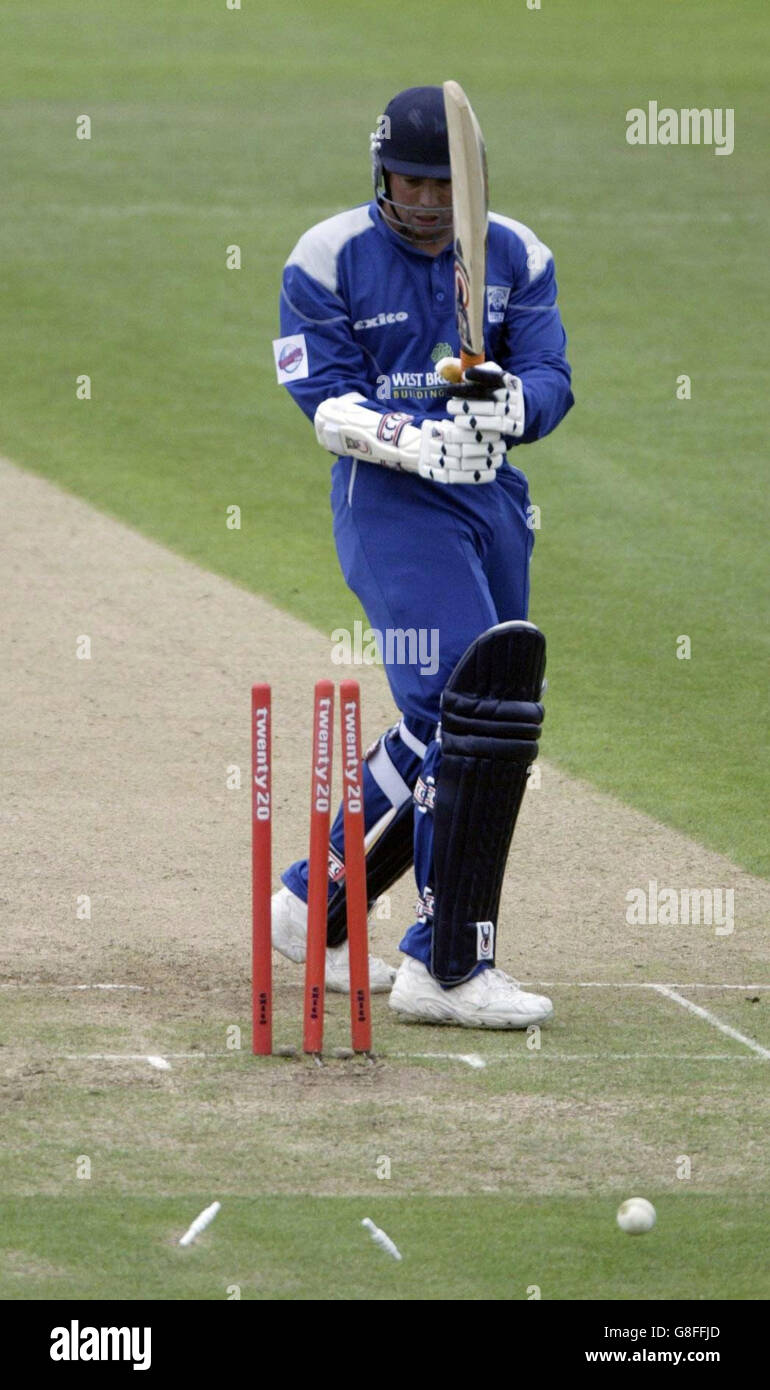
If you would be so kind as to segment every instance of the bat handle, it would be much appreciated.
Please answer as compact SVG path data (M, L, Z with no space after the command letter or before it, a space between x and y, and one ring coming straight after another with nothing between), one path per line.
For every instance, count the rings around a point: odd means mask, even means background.
M478 365L484 362L485 358L483 354L476 355L465 353L462 349L460 358L451 357L442 359L436 364L437 371L444 380L452 384L462 384L464 372L467 367Z
M485 361L484 353L475 355L467 353L461 349L460 359L463 372L469 367L479 365Z

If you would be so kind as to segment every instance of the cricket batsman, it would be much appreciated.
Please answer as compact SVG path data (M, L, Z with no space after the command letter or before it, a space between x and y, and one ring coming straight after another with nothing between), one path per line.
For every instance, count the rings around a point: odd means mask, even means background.
M285 265L280 303L281 335L274 345L278 378L313 424L318 443L333 456L331 496L335 542L343 575L383 642L384 666L400 718L364 756L368 904L414 864L418 913L399 944L404 957L397 973L382 960L370 959L371 989L390 992L390 1007L405 1021L491 1028L524 1028L552 1017L551 1000L527 992L495 964L499 899L512 833L541 729L545 641L527 617L532 544L527 478L508 456L553 431L573 404L551 252L526 225L486 208L486 167L480 131L461 88L449 83L403 90L390 101L371 139L373 200L322 221L300 237ZM303 858L286 869L272 905L273 946L294 961L305 960L308 865ZM345 908L345 853L341 811L331 829L327 986L349 990ZM429 665L387 634L434 633L437 657Z

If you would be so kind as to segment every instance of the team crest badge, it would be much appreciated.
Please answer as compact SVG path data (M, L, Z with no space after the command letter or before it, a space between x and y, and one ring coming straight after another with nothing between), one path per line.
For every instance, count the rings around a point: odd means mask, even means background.
M487 315L489 323L498 323L503 322L511 290L509 286L487 285Z

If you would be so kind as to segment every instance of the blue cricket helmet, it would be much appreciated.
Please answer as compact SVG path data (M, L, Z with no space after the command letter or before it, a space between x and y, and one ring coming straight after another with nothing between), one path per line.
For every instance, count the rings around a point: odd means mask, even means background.
M390 172L408 176L448 180L451 176L448 138L443 89L437 85L408 88L396 95L388 104L371 137L372 168L375 194L379 201L384 174Z

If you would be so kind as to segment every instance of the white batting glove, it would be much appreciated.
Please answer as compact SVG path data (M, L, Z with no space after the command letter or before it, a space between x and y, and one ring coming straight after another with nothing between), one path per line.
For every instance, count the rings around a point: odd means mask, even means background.
M518 438L523 435L525 427L525 408L522 384L519 378L503 369L493 362L486 362L465 370L461 383L447 403L447 413L459 423L458 417L468 417L481 427L490 428L494 422L502 434ZM459 367L459 359L442 359L436 366L440 374L443 365L448 364L454 369Z
M428 420L422 423L418 471L421 477L437 482L452 484L478 484L492 481L505 458L505 442L496 423L483 424L469 413L452 419L434 421Z

